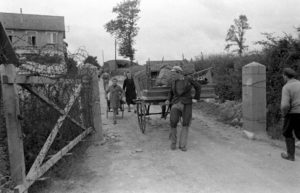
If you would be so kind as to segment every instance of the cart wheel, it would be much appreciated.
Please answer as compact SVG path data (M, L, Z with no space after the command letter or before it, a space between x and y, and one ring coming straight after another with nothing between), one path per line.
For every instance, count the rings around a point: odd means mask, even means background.
M146 124L146 107L145 105L141 103L137 103L137 114L139 127L143 134L144 132L145 134Z

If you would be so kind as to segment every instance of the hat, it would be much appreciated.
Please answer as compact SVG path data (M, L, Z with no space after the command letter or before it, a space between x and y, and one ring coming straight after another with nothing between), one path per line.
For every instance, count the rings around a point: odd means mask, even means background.
M287 76L289 78L293 78L297 76L297 73L291 68L284 68L283 70L283 74Z
M179 66L174 66L171 70L171 71L182 72L183 72L182 68Z

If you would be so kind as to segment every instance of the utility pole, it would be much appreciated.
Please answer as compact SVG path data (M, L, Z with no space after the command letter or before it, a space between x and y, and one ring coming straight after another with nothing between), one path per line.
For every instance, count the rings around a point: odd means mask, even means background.
M21 7L20 9L21 21L22 24L23 22L23 12Z
M103 67L104 65L104 50L102 48L102 55Z
M117 59L117 42L115 38L115 63Z

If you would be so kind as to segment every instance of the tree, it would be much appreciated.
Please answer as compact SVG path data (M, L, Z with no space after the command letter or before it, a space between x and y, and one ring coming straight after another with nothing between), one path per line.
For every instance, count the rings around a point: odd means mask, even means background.
M108 33L109 32L116 39L119 45L119 46L118 50L120 55L126 58L130 58L131 64L134 59L134 57L136 49L133 48L134 42L135 44L134 38L137 36L139 28L137 26L137 22L139 18L138 14L140 11L139 7L140 1L141 0L126 0L121 3L117 4L118 5L113 8L112 12L117 14L117 15L116 19L110 21L104 25L104 27Z
M88 56L84 61L83 63L85 64L88 63L93 65L98 68L100 68L100 66L97 60L97 59L96 55L95 57L88 55Z
M232 46L236 46L239 48L235 50L233 50L233 52L237 52L240 57L246 48L247 50L248 46L244 44L246 40L244 36L245 36L246 30L252 29L251 28L248 23L248 19L247 19L246 15L240 15L238 19L234 19L234 25L231 25L227 33L226 39L226 42L230 42L226 45L225 50L229 50Z
M71 57L67 57L65 58L67 69L67 74L70 76L76 76L78 72L77 62L72 58Z

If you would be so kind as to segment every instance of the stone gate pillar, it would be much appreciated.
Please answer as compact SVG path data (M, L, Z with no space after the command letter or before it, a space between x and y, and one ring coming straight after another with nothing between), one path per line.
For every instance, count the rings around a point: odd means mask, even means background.
M243 67L242 72L242 81L243 85L242 92L242 97L243 105L242 104L243 111L243 126L244 130L251 132L255 135L259 133L266 133L266 68L264 65L254 62L253 62Z

